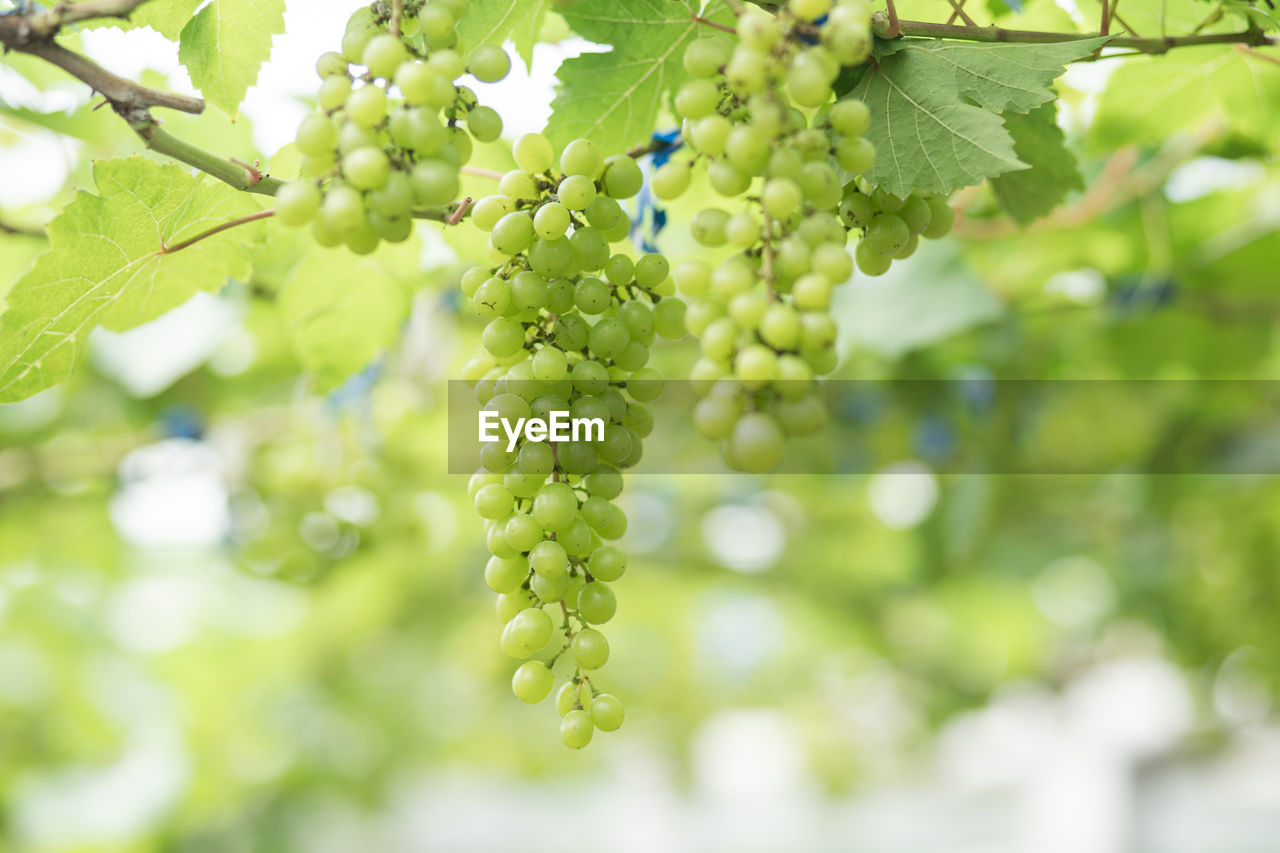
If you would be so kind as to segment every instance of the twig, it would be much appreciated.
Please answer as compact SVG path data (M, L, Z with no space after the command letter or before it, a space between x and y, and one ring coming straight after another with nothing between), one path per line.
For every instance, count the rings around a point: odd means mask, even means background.
M716 22L695 14L690 17L696 23L726 32L732 34L736 34L736 29L727 25Z
M1280 65L1280 59L1260 52L1249 46L1241 44L1237 44L1235 49L1251 57L1276 65Z
M389 24L389 30L392 36L401 36L401 20L403 12L403 0L392 0L391 5L391 12Z
M949 0L953 8L953 12L946 22L949 24L953 23L957 18L961 20L966 24L972 26L977 26L974 21L964 10L965 0Z
M460 173L474 176L500 180L504 177L504 173L494 170L468 166L463 166L459 169Z
M682 143L682 137L677 135L674 139L668 142L656 137L650 139L647 143L643 143L635 146L625 152L630 158L637 159L646 155L673 148L679 147Z
M1108 35L1110 26L1111 14L1111 8L1107 0L1101 0L1101 17L1099 31L1099 35Z
M284 183L278 179L266 176L254 169L222 158L176 137L160 128L155 120L147 115L138 122L130 121L130 125L149 149L181 161L222 181L240 190L264 195L273 196Z
M88 20L102 18L125 18L146 0L84 0L77 3L60 2L51 9L19 15L5 15L6 21L0 21L0 31L8 29L23 33L22 37L32 40L43 40L51 38L64 26Z
M886 39L890 39L897 38L902 32L900 22L894 0L885 0L888 19L888 23L882 37Z
M900 35L996 43L1056 43L1074 41L1094 37L1098 34L1015 30L990 27L976 27L905 20L899 20ZM1107 47L1127 47L1144 53L1159 54L1178 47L1224 44L1240 44L1252 46L1268 46L1280 44L1276 38L1268 36L1258 29L1227 33L1200 34L1159 38L1112 37Z
M446 225L458 225L462 220L471 206L473 199L469 196L464 198L455 211L449 217L445 222Z
M194 244L228 229L252 222L264 219L275 215L276 211L272 209L261 211L228 221L172 246L163 246L154 254L158 256L176 253Z
M144 110L153 107L164 107L193 114L202 113L205 103L199 98L149 88L113 74L87 58L51 41L29 41L22 39L11 40L4 29L0 27L0 41L5 47L39 57L61 68L107 98L116 112L127 118L126 112ZM7 19L0 17L0 23Z

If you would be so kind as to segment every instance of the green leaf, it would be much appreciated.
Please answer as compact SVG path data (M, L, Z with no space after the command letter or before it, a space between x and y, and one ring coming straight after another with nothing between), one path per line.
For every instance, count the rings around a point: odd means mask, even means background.
M187 69L193 82L206 98L233 118L249 87L256 82L260 67L270 54L273 34L283 32L284 0L212 0L180 31L179 60Z
M518 52L527 67L531 67L533 48L537 42L547 11L552 7L552 0L472 0L456 29L460 44L468 52L476 47L488 44L501 45L508 37L512 39Z
M71 373L87 335L96 325L119 331L139 325L188 300L197 290L216 291L230 277L244 277L249 269L245 240L260 226L251 225L219 234L172 254L158 254L162 246L173 245L231 219L260 210L253 198L203 176L195 177L176 165L163 165L142 156L96 162L93 172L98 195L82 190L49 226L51 249L37 259L33 269L16 284L8 296L9 310L0 316L0 402L21 399L64 380Z
M875 184L901 197L918 190L946 193L1000 174L1029 167L1016 156L1013 139L1002 123L1000 113L1025 113L1055 97L1048 87L1063 71L1066 63L1089 54L1107 41L1106 37L1053 44L993 44L901 39L879 45L876 63L852 89L872 110L873 120L867 136L877 148L877 160L868 178Z
M1025 224L1047 213L1059 204L1071 190L1083 190L1084 186L1074 155L1065 148L1065 136L1056 121L1056 103L1051 101L1024 115L1012 113L1004 115L1005 126L1013 138L1015 152L1019 159L1029 164L1029 169L1014 171L990 179L990 185L1002 208L1021 224Z
M149 27L172 41L178 41L182 32L202 0L151 0L132 12L128 20L122 24L122 28Z
M1209 47L1155 57L1137 57L1125 61L1109 78L1093 124L1095 141L1109 147L1160 140L1180 130L1197 127L1209 121L1220 122L1235 133L1272 145L1280 126L1280 66L1247 55L1231 47L1215 48Z
M409 310L412 290L421 280L420 264L421 244L416 238L401 244L382 246L374 256L356 256L344 248L324 249L314 245L307 250L281 294L278 305L294 349L304 366L315 374L319 391L329 390L369 364L398 340Z
M574 31L594 42L614 46L611 52L585 54L563 62L557 74L560 84L546 133L557 148L578 137L590 139L612 154L650 137L665 97L686 78L681 61L685 46L693 39L706 35L706 28L692 20L698 8L691 0L618 0L614 2L581 2L559 10ZM709 17L715 21L728 16L727 7L721 6Z

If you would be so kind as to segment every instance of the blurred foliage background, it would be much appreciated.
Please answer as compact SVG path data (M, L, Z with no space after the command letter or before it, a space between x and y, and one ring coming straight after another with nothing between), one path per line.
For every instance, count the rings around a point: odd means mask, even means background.
M1155 476L1142 469L1092 476L943 476L930 472L948 424L867 419L866 439L902 445L901 463L866 477L631 476L623 500L631 520L607 688L628 701L628 725L579 754L561 747L549 703L530 709L513 700L482 567L487 553L461 477L446 475L445 383L477 347L479 325L457 312L456 276L478 240L426 224L410 250L375 263L332 257L272 229L257 250L254 275L124 335L96 332L90 358L65 386L0 410L0 850L145 851L489 850L570 848L712 850L1273 850L1280 810L1275 794L1227 798L1242 810L1202 837L1155 830L1144 823L1135 768L1166 760L1199 768L1272 730L1280 634L1280 494L1271 475ZM844 358L836 377L1271 379L1277 372L1280 68L1227 46L1074 67L1063 81L1062 120L1089 187L1025 230L1004 219L982 187L960 193L957 235L875 280L857 279L838 294ZM45 245L38 228L83 185L92 160L138 153L138 143L108 112L84 109L85 91L29 57L9 56L0 72L1 297ZM1044 412L1063 438L1143 461L1186 427L1183 419L1134 410ZM282 175L291 157L242 115L166 116L174 131ZM1111 773L1044 787L1056 744L1092 744ZM300 320L319 298L379 303L376 333L354 323L317 329ZM1009 24L1050 28L1066 11L1036 3ZM691 341L659 352L659 367L676 376L695 356ZM1024 826L1021 795L1043 791L1056 806ZM135 43L118 33L85 47L108 58ZM675 227L660 238L672 258L693 250ZM536 101L547 82L535 74L511 97ZM19 174L34 170L51 185L19 193ZM325 377L373 361L337 387ZM1128 779L1125 798L1095 780ZM323 270L327 291L299 292ZM500 168L500 143L478 155ZM1217 783L1198 776L1196 802ZM1246 773L1241 791L1268 788Z

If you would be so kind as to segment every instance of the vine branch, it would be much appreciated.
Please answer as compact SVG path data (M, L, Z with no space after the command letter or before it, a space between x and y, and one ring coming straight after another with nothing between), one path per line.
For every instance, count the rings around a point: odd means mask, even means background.
M1099 34L1033 31L934 23L909 20L898 20L900 35L996 43L1060 43L1094 37ZM1107 47L1126 47L1142 53L1160 54L1177 47L1198 46L1218 44L1239 44L1257 47L1280 44L1280 40L1269 36L1259 30L1246 30L1230 33L1198 34L1153 38L1144 38L1124 36L1114 37L1108 42Z
M205 105L203 99L146 87L108 71L87 57L63 47L54 40L64 26L89 20L105 18L125 18L146 0L86 0L75 4L61 3L51 9L0 15L0 47L38 57L64 70L99 94L139 137L147 148L196 168L240 190L272 196L283 182L263 175L255 168L237 164L175 137L160 128L160 122L151 115L151 107L163 107L191 114L202 114Z

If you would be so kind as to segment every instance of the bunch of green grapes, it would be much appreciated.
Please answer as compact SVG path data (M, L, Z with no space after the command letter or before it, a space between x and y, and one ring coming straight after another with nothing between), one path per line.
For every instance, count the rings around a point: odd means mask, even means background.
M701 340L702 355L690 374L703 396L694 412L695 425L708 437L720 441L722 455L731 468L752 472L772 471L784 459L786 438L814 433L825 424L826 411L814 379L836 367L836 326L829 310L832 292L852 276L854 261L846 247L851 229L865 229L856 255L863 272L883 273L889 255L903 257L915 248L915 234L936 234L943 219L941 200L898 200L858 180L875 165L875 146L863 136L872 119L866 103L852 97L832 101L832 88L843 66L859 64L869 57L871 6L863 0L794 0L775 15L748 4L737 18L736 42L716 36L690 42L682 62L691 79L676 92L674 104L691 157L674 158L654 172L652 187L658 198L675 199L689 187L695 169L704 167L713 191L733 201L732 209L710 206L695 213L690 233L699 244L737 250L714 268L700 259L683 260L674 271L678 286L693 302L688 309L687 328Z
M469 485L476 510L485 520L490 557L484 579L496 594L503 652L525 662L513 673L513 693L526 704L541 702L555 687L554 667L563 657L571 661L569 674L557 694L563 743L572 748L584 748L596 728L611 732L623 723L623 703L595 686L592 675L607 661L610 646L598 626L613 618L617 604L610 584L623 576L627 558L618 548L605 544L626 532L626 516L613 502L624 487L620 471L637 463L654 418L645 404L661 391L656 372L646 366L655 335L673 339L683 335L684 303L674 297L667 259L654 253L634 258L609 246L627 237L630 221L616 200L633 196L642 188L642 170L625 154L604 158L594 143L578 139L564 148L556 175L552 145L538 133L517 139L513 152L519 168L501 177L498 193L476 203L470 221L488 233L494 267L476 267L463 276L462 288L476 314L488 320L481 337L485 352L462 371L483 407L509 422L566 411L574 418L599 418L605 425L601 439L551 442L523 440L509 452L505 440L483 445L480 470Z
M323 82L318 93L318 111L303 119L295 140L302 155L301 178L282 187L277 194L277 217L288 226L310 225L316 242L326 247L344 244L353 252L367 255L382 241L399 242L409 238L414 216L439 215L459 194L459 168L469 160L474 140L494 142L502 132L502 120L493 109L479 105L473 91L454 82L467 71L486 83L503 79L510 70L510 59L499 47L481 46L464 58L457 50L455 26L469 0L405 0L399 35L389 32L389 13L384 2L360 9L350 16L340 51L322 54L316 66Z

